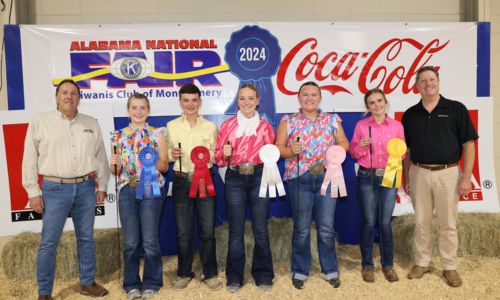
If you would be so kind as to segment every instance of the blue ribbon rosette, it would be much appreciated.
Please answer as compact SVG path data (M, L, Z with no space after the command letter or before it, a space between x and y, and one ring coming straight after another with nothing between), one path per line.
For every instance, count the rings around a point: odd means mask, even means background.
M247 84L253 84L258 90L260 95L259 114L265 119L274 125L275 111L275 105L274 90L271 78L277 71L281 61L281 49L276 38L267 30L256 25L254 26L245 26L240 31L234 32L225 47L225 60L230 68L230 72L240 79L240 86ZM238 110L237 100L236 97L224 114L235 115Z
M153 193L153 197L160 197L161 195L155 166L157 161L159 157L158 152L153 148L148 146L141 149L138 156L139 161L142 166L140 177L136 192L136 198L139 199L147 198L151 198L151 189Z

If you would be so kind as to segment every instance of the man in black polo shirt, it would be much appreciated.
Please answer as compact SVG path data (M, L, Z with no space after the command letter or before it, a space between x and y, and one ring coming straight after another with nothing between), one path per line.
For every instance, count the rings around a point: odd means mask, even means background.
M415 264L407 275L410 280L420 278L429 271L432 254L432 225L433 211L435 211L439 226L439 252L444 276L448 285L455 287L461 286L462 282L456 270L458 241L456 226L456 222L458 214L458 200L460 195L469 194L471 187L471 177L475 156L475 150L474 141L479 137L470 119L467 109L462 103L444 98L439 93L439 74L432 66L425 66L418 71L416 77L416 84L422 98L419 103L411 107L404 113L402 121L405 131L405 137L409 152L404 161L405 191L410 194L415 212ZM462 174L458 164L463 152L464 158L464 169Z

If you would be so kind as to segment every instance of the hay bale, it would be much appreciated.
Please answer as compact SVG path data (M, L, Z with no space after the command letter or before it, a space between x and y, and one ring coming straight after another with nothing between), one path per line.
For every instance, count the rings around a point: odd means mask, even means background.
M271 251L274 262L290 261L291 254L293 223L292 219L286 218L271 218L268 223L268 227ZM216 238L216 245L217 261L219 268L225 268L228 248L228 224L226 223L216 228L215 232ZM246 266L248 269L251 265L253 254L254 241L251 221L245 221L245 231L244 238L245 242ZM313 223L311 231L311 243L312 265L314 267L319 267L319 260L317 248L317 239L316 228Z
M118 247L118 238L117 229L116 228L112 229L106 229L94 230L94 234L96 258L96 276L102 277L102 276L111 274L119 269L121 265L123 269L123 258L122 254L123 248L123 244L122 235L120 229L120 247Z
M3 268L7 278L14 279L35 279L36 273L36 256L40 238L40 234L31 233L27 232L23 232L11 238L5 245L2 252L2 260Z
M40 233L24 232L13 237L4 247L2 253L2 262L4 271L7 277L11 279L36 280L36 260L40 239ZM96 265L97 263L96 275L99 276L110 274L118 270L119 262L121 255L118 251L116 229L94 230L94 237L96 249ZM68 279L78 277L78 270L76 246L76 241L74 231L63 232L57 251L55 279Z
M500 258L500 213L460 213L457 222L457 228L459 241L458 252L458 256L465 256L469 255L476 256L495 257ZM413 259L414 253L413 249L414 229L414 214L397 217L393 220L392 224L393 228L394 248L395 253L399 254L402 258ZM438 255L438 225L434 218L432 229L433 233L433 251L434 255Z

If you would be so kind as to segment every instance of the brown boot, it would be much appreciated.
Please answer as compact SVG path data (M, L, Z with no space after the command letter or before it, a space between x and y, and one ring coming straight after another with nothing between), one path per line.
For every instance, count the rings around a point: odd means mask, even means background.
M462 285L462 281L459 275L456 270L444 270L443 273L443 275L445 279L447 284L452 287L459 287Z
M39 295L38 298L38 300L52 300L52 299L51 295Z
M81 291L79 292L83 295L85 295L95 297L102 297L108 294L108 290L94 282L92 284L84 286L81 286Z
M363 280L366 282L370 282L370 283L375 281L374 278L374 272L372 268L362 268L362 272L361 270Z
M383 272L384 275L387 281L391 282L395 282L399 280L399 279L396 273L392 267L388 267L386 268L382 268Z
M426 273L430 272L430 268L428 267L423 267L416 265L415 264L407 275L407 278L410 279L419 279Z

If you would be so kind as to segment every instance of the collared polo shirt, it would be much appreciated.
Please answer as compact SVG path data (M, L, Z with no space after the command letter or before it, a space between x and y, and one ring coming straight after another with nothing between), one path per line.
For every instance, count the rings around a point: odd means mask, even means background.
M468 141L477 139L478 135L476 130L473 125L466 107L459 101L449 100L441 96L436 106L430 113L423 107L422 100L417 104L409 108L404 114L402 120L405 132L405 136L407 145L410 150L410 158L412 162L424 164L449 164L458 162L461 159L463 144Z
M30 122L25 139L22 167L22 183L30 198L41 195L41 191L38 182L38 175L66 178L72 178L82 176L95 171L99 191L106 191L108 179L110 175L107 158L100 128L96 119L90 116L79 113L71 120L67 119L59 110L36 115Z
M349 149L351 156L357 161L360 166L367 168L385 168L389 157L387 150L387 142L393 138L399 138L405 141L403 125L398 121L393 119L386 115L385 119L379 125L375 120L373 115L359 121L356 125ZM370 129L371 131L372 145L361 146L360 139L370 137ZM370 153L370 146L372 151Z
M178 147L178 143L181 143L181 147L183 155L181 156L182 166L182 172L194 172L194 165L190 158L191 150L197 146L204 146L209 149L210 159L208 166L210 168L215 160L214 155L217 138L217 128L215 124L207 120L199 115L195 126L192 128L184 115L167 123L167 144L169 151L169 160L174 161L171 151L174 147ZM177 158L174 163L174 171L180 171L180 162Z

